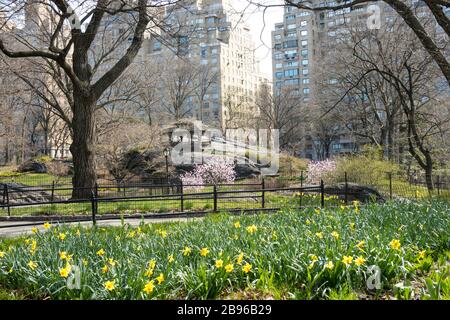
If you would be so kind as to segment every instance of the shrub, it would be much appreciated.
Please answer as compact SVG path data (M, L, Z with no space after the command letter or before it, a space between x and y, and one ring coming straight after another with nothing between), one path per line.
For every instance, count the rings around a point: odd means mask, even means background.
M349 182L362 183L376 183L376 182L387 178L387 173L390 172L394 174L394 176L398 177L402 176L402 171L397 164L383 160L382 151L376 148L366 147L361 154L354 156L346 157L338 159L336 169L333 174L327 177L329 182L342 182L346 171L347 173Z

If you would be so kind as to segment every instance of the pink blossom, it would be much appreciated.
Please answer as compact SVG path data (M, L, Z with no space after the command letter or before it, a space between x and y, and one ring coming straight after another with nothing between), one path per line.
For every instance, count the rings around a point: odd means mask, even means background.
M326 175L333 173L336 169L337 164L336 161L328 160L328 159L324 161L319 161L315 162L313 161L308 164L307 182L310 183L319 183L321 179L324 179Z
M217 157L211 157L206 160L204 164L198 165L190 172L184 174L180 177L184 186L191 189L201 189L201 187L195 186L188 187L191 185L201 185L205 184L212 185L216 185L220 183L229 183L234 181L236 177L236 174L234 170L234 165L233 161L225 158Z

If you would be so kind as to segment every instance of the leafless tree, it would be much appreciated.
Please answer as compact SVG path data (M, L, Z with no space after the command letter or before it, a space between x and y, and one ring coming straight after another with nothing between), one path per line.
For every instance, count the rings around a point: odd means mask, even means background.
M145 0L131 1L120 0L76 1L48 0L49 1L2 0L0 3L7 22L20 22L20 15L33 6L37 6L38 15L34 15L32 27L3 32L6 25L5 21L0 28L0 52L11 58L39 58L56 64L68 79L71 86L72 95L70 101L70 108L72 112L72 118L69 122L73 140L70 149L74 160L73 198L83 198L88 196L96 181L95 161L96 117L97 102L108 88L122 75L137 55L142 45L146 32L154 26L165 27L164 15L160 11L177 0L161 0L149 1ZM119 34L113 33L119 23Z

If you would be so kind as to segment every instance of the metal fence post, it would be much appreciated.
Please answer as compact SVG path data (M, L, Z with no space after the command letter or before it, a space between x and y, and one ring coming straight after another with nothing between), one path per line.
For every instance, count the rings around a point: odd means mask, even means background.
M321 207L324 208L325 206L325 196L324 191L325 193L324 186L324 182L322 179L320 184L321 196Z
M181 182L180 187L181 197L180 195L181 205L181 212L184 212L184 191L183 182Z
M266 179L262 178L261 189L262 187L262 207L264 210L265 206L265 180Z
M9 195L8 186L6 183L4 186L4 204L5 202L7 206L7 210L8 216L11 216L9 199Z
M392 172L390 172L388 173L389 177L389 189L390 199L392 202L393 198L393 192L392 177Z
M51 202L55 201L54 200L55 185L55 181L53 179L52 183L51 198Z
M300 186L301 188L299 200L299 205L301 209L302 206L303 190L303 186L304 174L303 170L301 171L300 182Z
M91 194L91 201L92 219L93 225L96 226L96 222L97 206L97 201L95 193L95 191L92 191Z
M348 176L346 171L345 173L345 191L344 189L345 195L344 193L345 200L345 204L348 205Z
M437 178L437 184L436 182L437 186L438 196L440 196L440 183L441 185L440 180L440 175L438 175Z
M213 194L214 196L214 212L217 212L217 187L215 184L213 188L214 194Z

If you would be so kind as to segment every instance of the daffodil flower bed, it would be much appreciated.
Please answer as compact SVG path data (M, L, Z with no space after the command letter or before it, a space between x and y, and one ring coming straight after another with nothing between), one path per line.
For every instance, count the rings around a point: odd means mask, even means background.
M0 287L18 289L32 298L73 299L210 299L230 297L239 292L261 293L265 296L283 299L317 299L329 297L330 292L335 292L349 288L353 291L369 294L391 290L398 281L407 279L419 271L426 272L435 256L449 250L450 224L448 202L437 202L375 204L361 207L357 204L330 209L307 209L300 211L286 209L276 214L245 216L213 215L201 221L166 224L142 224L135 229L126 224L119 228L95 228L67 227L45 224L46 232L36 232L30 237L0 242ZM370 290L367 286L372 266L377 266L381 272L379 289Z

